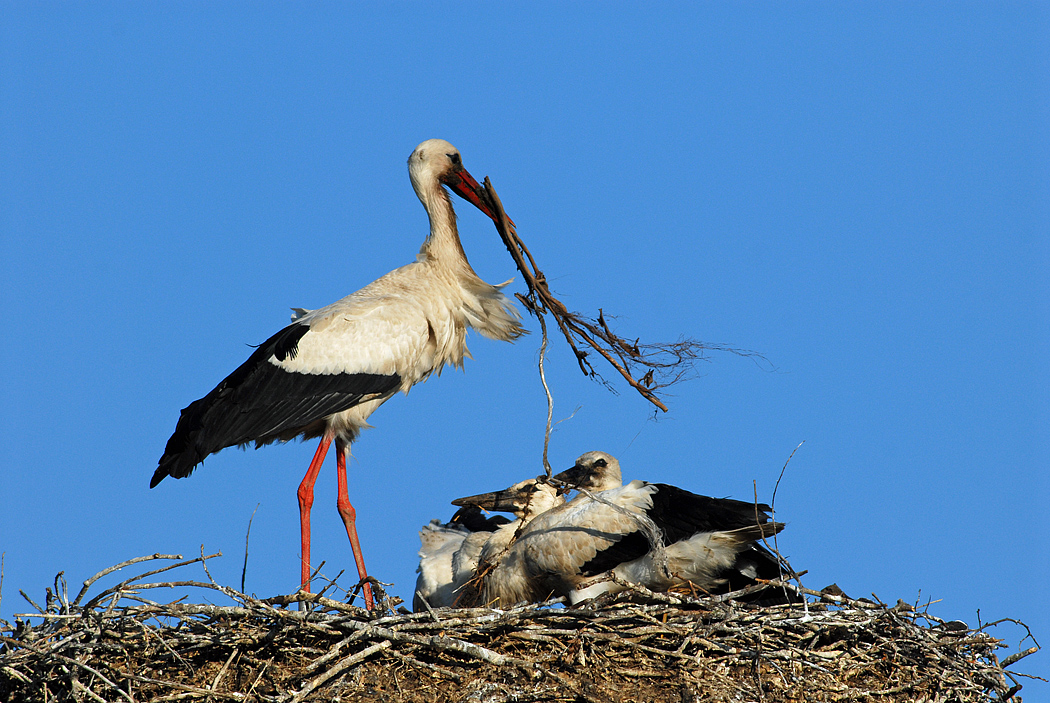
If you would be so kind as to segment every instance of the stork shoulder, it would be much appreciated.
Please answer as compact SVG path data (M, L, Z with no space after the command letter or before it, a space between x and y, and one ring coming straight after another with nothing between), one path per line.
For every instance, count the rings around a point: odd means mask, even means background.
M655 495L659 492L659 485L639 480L634 480L622 486L598 493L598 495L620 506L639 513L647 512L652 509Z

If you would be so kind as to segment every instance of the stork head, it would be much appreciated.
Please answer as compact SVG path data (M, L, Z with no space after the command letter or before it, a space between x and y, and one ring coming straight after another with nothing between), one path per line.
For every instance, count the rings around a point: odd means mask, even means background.
M531 518L563 502L556 489L548 483L533 479L528 479L503 490L453 500L452 504L457 506L474 505L487 510L513 513L519 518Z
M410 177L414 190L429 213L431 200L443 184L485 213L495 222L499 222L486 192L463 166L459 151L447 141L439 139L431 139L423 142L413 151L408 160Z
M617 460L609 454L599 451L592 451L584 454L579 457L573 467L552 477L577 487L595 491L601 491L619 487L623 484L620 466Z

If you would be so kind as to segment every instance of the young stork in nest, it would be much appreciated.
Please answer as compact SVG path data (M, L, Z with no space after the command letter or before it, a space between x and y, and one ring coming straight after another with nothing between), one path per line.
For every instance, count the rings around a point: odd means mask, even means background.
M528 479L503 490L454 500L451 504L459 506L476 506L495 511L513 513L517 519L501 526L492 533L475 533L466 537L452 560L453 589L456 594L454 604L461 607L492 604L494 600L505 603L508 599L493 597L481 584L487 585L487 573L498 570L505 557L510 553L515 540L537 516L565 503L565 499L553 485L538 479Z
M626 560L642 548L640 540L643 532L633 532L602 557L607 561L622 559L611 570L620 579L660 591L688 583L707 592L729 592L754 584L756 578L768 580L788 576L792 571L783 569L777 558L756 541L780 532L787 525L770 521L771 506L729 499L700 496L675 486L634 481L623 487L619 461L605 452L595 451L580 455L573 467L553 477L578 488L593 492L623 491L617 495L648 494L653 505L644 512L662 533L666 547L662 550L652 549L632 560ZM597 580L593 585L579 584L569 597L574 602L623 588L613 582ZM797 600L780 592L761 592L754 600L766 604ZM586 500L585 509L587 515L604 512L582 491L576 498ZM584 570L593 571L597 566L591 565Z
M503 516L483 517L481 509L473 505L466 505L456 512L450 522L442 524L440 520L434 519L420 530L421 547L419 553L420 560L413 601L413 612L422 612L428 607L451 607L456 603L458 589L472 577L482 547L495 531L511 521ZM469 552L474 554L472 564L467 561ZM455 570L454 563L457 559L461 562Z
M769 520L770 506L701 496L673 486L635 481L623 486L618 462L613 457L600 451L583 454L572 468L553 477L589 491L534 518L509 547L502 561L485 578L482 591L485 601L508 607L522 601L540 602L555 596L566 596L570 604L625 589L610 576L658 591L689 584L704 592L729 592L755 583L755 578L779 578L782 572L775 557L754 542L780 532L786 525ZM491 507L475 497L474 503L484 508Z

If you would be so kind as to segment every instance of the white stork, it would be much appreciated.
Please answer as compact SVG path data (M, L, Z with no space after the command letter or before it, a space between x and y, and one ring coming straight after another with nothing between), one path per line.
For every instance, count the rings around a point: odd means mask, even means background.
M621 561L612 568L613 573L625 581L642 584L653 590L664 590L688 582L707 591L728 592L755 583L754 578L775 579L792 573L782 567L778 559L755 541L780 533L786 524L770 521L771 506L763 504L700 496L674 486L633 481L622 489L639 486L641 491L651 491L652 507L646 511L666 538L666 548L651 549L642 556L630 561ZM606 452L595 451L580 455L573 467L553 477L580 488L600 492L602 496L623 486L619 462ZM577 584L569 600L575 602L620 589L615 583L599 578ZM767 604L797 600L793 595L778 591L773 595L761 592L753 601ZM599 510L591 501L587 512ZM582 492L577 498L590 499Z
M448 364L461 368L469 352L464 341L468 328L494 340L511 341L523 334L519 314L499 286L486 283L471 268L460 241L447 186L497 222L487 194L462 166L460 153L447 141L434 139L421 143L407 160L411 183L430 218L430 232L414 262L392 271L353 294L323 308L296 315L294 322L261 344L246 361L203 398L185 407L150 483L152 488L167 476L186 477L206 456L231 446L320 437L320 444L298 491L301 520L301 587L309 591L310 561L310 515L315 481L332 440L336 445L338 488L337 507L348 534L361 580L367 576L355 525L355 512L348 498L345 464L352 443L372 413L398 391L405 392ZM365 601L372 608L371 589L365 584Z
M419 553L420 560L413 601L413 612L420 612L429 607L452 607L456 601L456 589L472 577L482 545L496 530L511 521L503 516L483 517L479 507L468 505L458 510L447 524L435 518L420 530L421 547ZM473 543L477 544L473 565L468 567L461 579L454 571L454 558L466 559L463 547L469 540L468 551L474 551Z
M565 503L565 499L552 484L536 479L528 479L501 491L467 497L454 500L451 504L459 506L476 506L495 511L513 513L517 519L498 528L490 535L477 532L467 537L454 555L452 563L453 589L456 594L455 604L475 605L484 596L483 603L491 602L484 591L478 589L475 578L479 573L483 575L501 563L515 539L533 519L551 509Z
M436 518L420 532L422 546L413 609L415 613L425 609L423 601L434 607L476 604L478 592L467 585L476 577L480 562L492 565L498 562L518 531L535 516L566 501L552 485L531 479L499 492L459 499L452 504L462 506L449 523L442 524ZM484 520L475 501L486 505L492 510L513 513L517 519L512 521L498 515Z
M485 578L483 598L506 607L522 601L540 602L552 596L566 596L571 604L623 588L609 577L610 572L626 582L638 583L656 591L688 583L703 590L725 592L754 583L755 578L778 578L781 570L775 558L754 541L781 531L786 525L769 521L769 506L700 496L673 486L635 481L621 486L619 463L612 456L599 451L583 455L573 468L554 477L585 489L598 491L593 497L583 494L534 518L521 532L500 563ZM473 501L481 507L490 507L482 501Z

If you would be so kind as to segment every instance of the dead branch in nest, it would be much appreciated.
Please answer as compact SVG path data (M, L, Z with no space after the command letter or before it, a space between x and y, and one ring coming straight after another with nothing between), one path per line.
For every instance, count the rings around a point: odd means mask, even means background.
M55 703L90 701L260 701L270 703L321 701L583 700L610 703L621 699L727 701L874 700L890 702L920 700L1009 701L1021 688L1007 664L1020 660L1030 649L999 662L994 653L1005 645L984 631L940 619L904 603L895 606L773 582L812 599L807 610L797 604L757 608L733 599L745 591L713 597L651 593L632 585L627 592L574 608L553 608L545 604L498 610L488 608L436 609L441 615L396 613L397 599L387 599L372 613L337 600L305 592L261 600L209 581L182 580L161 584L132 579L87 600L91 607L56 596L42 612L19 616L14 627L0 621L0 701ZM133 595L152 588L186 585L229 598L232 605L150 602ZM182 557L155 555L125 562L121 567L145 560L176 561ZM296 604L309 604L309 610L289 609Z
M587 348L594 350L603 358L643 397L662 411L669 410L658 396L661 390L684 380L695 372L694 362L704 359L707 351L724 351L743 356L761 357L758 353L731 348L725 345L704 343L688 338L682 338L675 342L650 344L624 338L612 330L602 309L596 319L571 311L550 292L545 275L539 270L531 253L516 233L516 227L507 215L488 177L483 182L493 210L500 219L497 229L528 287L528 294L516 296L531 314L540 319L548 312L552 315L575 356L581 370L587 376L600 382L615 393L615 389L592 365Z

